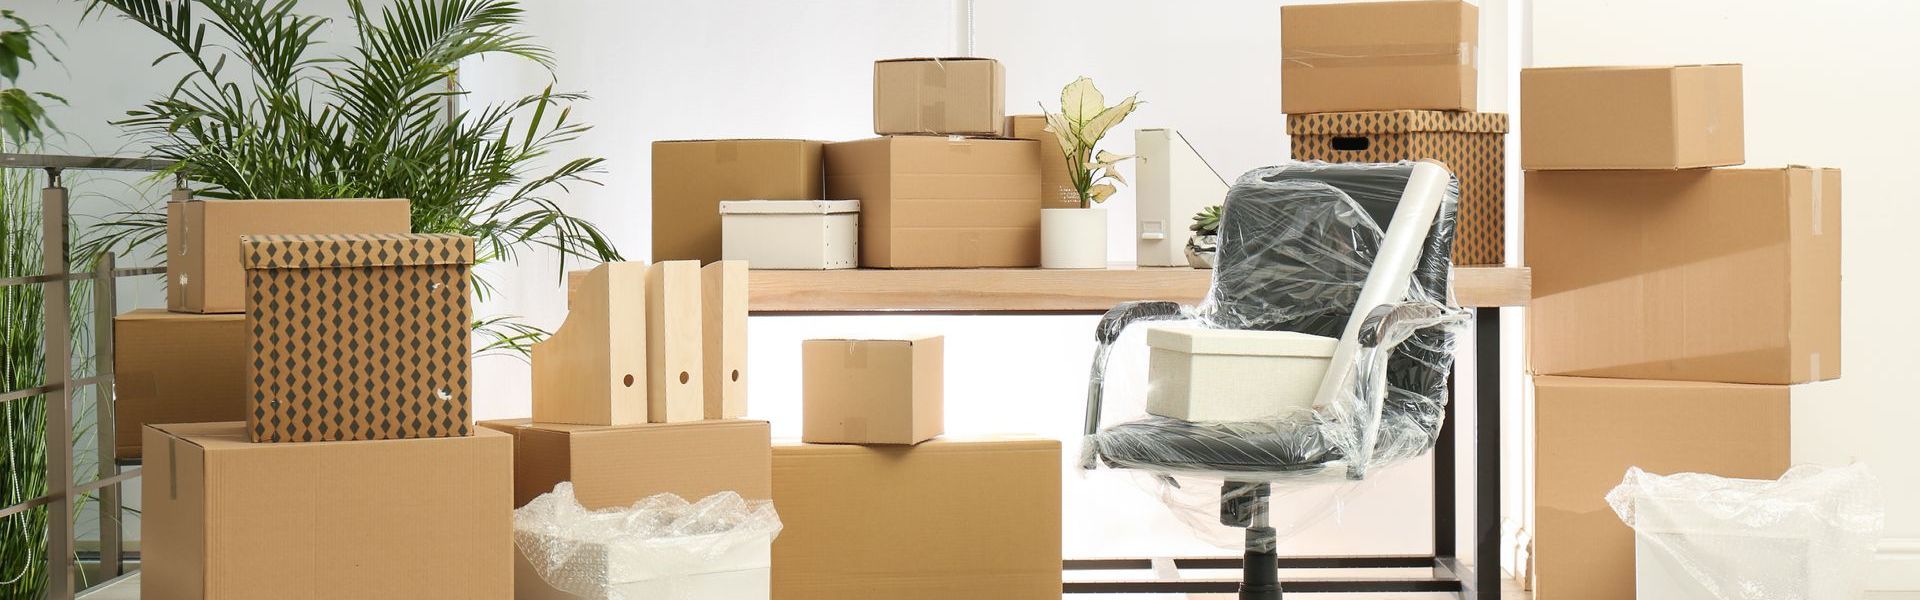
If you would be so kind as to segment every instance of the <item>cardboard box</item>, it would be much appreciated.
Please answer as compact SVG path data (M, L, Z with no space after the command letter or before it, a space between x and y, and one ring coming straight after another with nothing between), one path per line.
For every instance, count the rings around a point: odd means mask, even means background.
M1046 130L1047 124L1045 115L1009 115L1006 127L1009 137L1038 141L1041 176L1040 196L1042 208L1080 208L1080 201L1067 168L1065 153L1055 133Z
M168 309L179 312L212 313L239 313L244 309L243 278L239 240L241 235L308 234L405 233L412 231L409 202L403 199L282 200L228 200L194 199L167 203L168 242Z
M883 268L961 267L1033 267L1039 264L1040 181L1039 144L1029 140L967 139L921 136L897 136L826 144L828 196L861 200L860 265Z
M748 499L771 499L769 467L770 427L765 421L714 420L685 423L600 426L533 423L525 419L480 422L480 427L514 434L514 506L521 506L563 481L572 481L579 501L588 508L624 507L658 493L674 493L693 502L721 491L733 491Z
M1566 600L1617 600L1634 598L1635 574L1633 530L1620 521L1603 497L1620 482L1630 465L1655 473L1698 472L1737 478L1777 478L1790 464L1790 399L1796 387L1779 386L1536 376L1537 427L1536 502L1534 541L1535 592L1539 597Z
M1533 274L1530 326L1531 369L1542 374L1774 384L1800 383L1838 378L1842 368L1840 336L1841 178L1837 169L1795 168L1609 172L1539 171L1527 172L1527 255Z
M1478 9L1464 0L1412 0L1408 1L1281 6L1282 80L1282 111L1289 114L1410 109L1475 111L1477 98Z
M1675 66L1528 68L1521 74L1521 163L1526 170L1567 169L1673 169L1738 165L1744 162L1742 68L1737 64Z
M511 489L512 439L492 431L456 438L254 445L240 422L149 426L145 431L145 481L141 488L142 598L203 598L211 600L267 598L467 598L504 600L511 597L513 549Z
M710 262L721 259L722 227L717 205L721 200L778 199L822 200L822 143L817 141L770 139L712 140L657 141L652 144L652 261L687 260Z
M1057 599L1061 596L1061 447L1059 441L1003 438L961 440L942 438L912 447L781 443L774 447L774 500L785 527L773 546L773 598L780 600L840 600L848 598L913 598L918 600Z
M943 433L943 338L939 335L892 340L812 339L802 343L803 377L803 440L810 443L917 444Z
M247 421L249 436L256 442L298 442L464 436L471 434L471 327L470 268L474 254L473 238L442 234L371 234L316 236L248 236L241 239L247 276Z
M1503 265L1505 261L1505 143L1509 117L1503 113L1477 113L1430 111L1381 111L1288 115L1292 157L1297 160L1318 160L1330 162L1389 162L1430 158L1446 164L1458 181L1460 189L1452 256L1455 266Z
M1003 68L997 60L975 57L949 57L945 58L907 58L876 61L874 67L873 113L875 133L882 135L903 134L961 135L1001 136L1005 120L1004 103L1005 89Z
M745 261L721 261L702 267L702 306L704 418L711 419L740 418L746 415L749 372L747 368L748 287L749 269Z
M121 459L141 459L142 427L149 424L239 421L246 415L246 339L244 315L175 313L160 309L138 309L115 317L113 350L115 457Z
M590 270L569 274L567 320L545 340L534 345L531 351L532 383L532 417L539 422L596 425L622 425L648 422L647 309L646 276L649 264L638 262L612 262L599 265Z

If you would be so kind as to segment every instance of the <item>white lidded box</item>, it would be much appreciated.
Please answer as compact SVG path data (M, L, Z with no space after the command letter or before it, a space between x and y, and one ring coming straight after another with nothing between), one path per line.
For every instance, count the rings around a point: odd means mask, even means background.
M1265 420L1312 408L1313 400L1339 340L1333 338L1293 332L1216 329L1188 326L1158 326L1147 330L1147 343L1150 348L1147 413L1196 422L1221 422Z
M722 256L724 260L745 260L752 269L821 270L855 268L858 264L858 221L860 206L859 200L728 200L719 203L722 226Z

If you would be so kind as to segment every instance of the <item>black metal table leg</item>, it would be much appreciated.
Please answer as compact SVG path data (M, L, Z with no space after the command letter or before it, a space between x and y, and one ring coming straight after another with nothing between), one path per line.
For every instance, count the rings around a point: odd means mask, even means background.
M1475 498L1475 525L1474 568L1471 598L1478 600L1495 600L1499 598L1503 576L1501 565L1501 448L1500 307L1477 308L1475 323L1476 365Z

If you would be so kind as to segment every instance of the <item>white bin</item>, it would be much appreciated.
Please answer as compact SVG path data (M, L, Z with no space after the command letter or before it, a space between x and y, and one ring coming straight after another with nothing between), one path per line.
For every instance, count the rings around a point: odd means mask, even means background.
M855 268L858 264L858 220L860 205L858 200L731 200L721 202L719 207L722 223L722 257L726 260L746 260L752 269L818 270Z
M1150 347L1147 413L1196 422L1222 422L1268 420L1311 408L1316 392L1338 342L1335 338L1288 332L1212 329L1189 326L1161 326L1148 329L1146 342Z

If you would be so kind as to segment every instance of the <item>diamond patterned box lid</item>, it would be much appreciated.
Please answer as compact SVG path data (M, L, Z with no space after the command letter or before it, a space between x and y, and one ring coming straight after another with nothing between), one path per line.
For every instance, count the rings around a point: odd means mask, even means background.
M1293 114L1287 115L1287 132L1292 135L1338 135L1425 132L1504 133L1508 131L1508 115L1504 113L1412 110Z
M241 236L243 267L247 269L365 267L470 264L474 261L474 241L471 237L453 234L385 234L281 235Z

